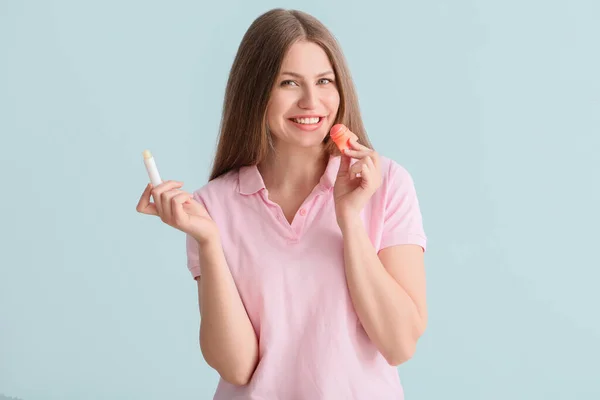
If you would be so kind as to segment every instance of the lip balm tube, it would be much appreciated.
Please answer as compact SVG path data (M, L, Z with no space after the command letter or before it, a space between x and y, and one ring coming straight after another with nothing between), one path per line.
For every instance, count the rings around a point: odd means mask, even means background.
M342 154L345 150L350 148L349 142L352 140L358 140L358 137L352 132L343 124L336 124L331 128L330 132L330 136L337 146Z
M151 182L154 188L163 182L162 181L158 172L153 156L149 150L144 150L143 154L144 162L147 171Z

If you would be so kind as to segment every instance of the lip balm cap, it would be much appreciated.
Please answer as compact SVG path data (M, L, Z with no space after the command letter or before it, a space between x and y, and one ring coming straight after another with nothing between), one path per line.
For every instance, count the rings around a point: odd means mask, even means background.
M345 125L341 124L336 124L331 128L330 133L331 138L335 140L345 134L348 129Z

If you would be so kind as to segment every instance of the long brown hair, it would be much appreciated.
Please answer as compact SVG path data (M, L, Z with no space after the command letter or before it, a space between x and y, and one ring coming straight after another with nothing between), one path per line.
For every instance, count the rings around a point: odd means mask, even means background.
M266 122L266 113L272 88L279 73L285 54L292 44L301 40L313 42L323 48L333 67L340 96L340 103L335 123L343 123L358 136L360 143L371 148L361 117L355 88L340 46L335 38L324 25L313 16L297 10L286 10L277 8L269 11L259 16L251 25L243 37L229 75L225 93L218 144L209 180L212 180L230 171L249 165L257 165L265 159L270 148ZM325 150L331 154L340 153L327 134L325 141Z

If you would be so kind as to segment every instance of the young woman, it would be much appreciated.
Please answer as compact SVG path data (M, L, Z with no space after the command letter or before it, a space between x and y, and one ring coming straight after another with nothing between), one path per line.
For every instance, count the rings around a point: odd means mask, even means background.
M203 357L222 376L214 399L308 400L327 399L403 399L403 390L395 367L411 357L427 323L424 263L426 241L418 201L410 174L397 163L378 154L372 149L361 120L356 94L343 54L331 33L315 18L302 12L273 9L255 20L243 38L231 70L226 90L219 142L209 183L192 194L181 190L183 182L169 181L143 191L137 211L159 216L163 222L186 233L189 270L197 282L201 317L200 344ZM329 136L330 127L342 122L358 137L342 155Z

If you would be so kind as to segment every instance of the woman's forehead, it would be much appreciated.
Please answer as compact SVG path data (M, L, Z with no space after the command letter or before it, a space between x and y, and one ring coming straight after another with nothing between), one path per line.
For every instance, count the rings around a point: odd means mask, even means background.
M282 63L281 73L285 72L310 77L319 75L333 70L330 60L324 50L318 44L311 42L301 41L293 44L286 54Z

